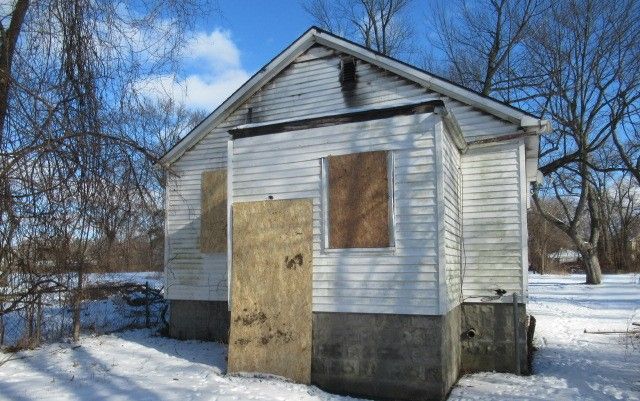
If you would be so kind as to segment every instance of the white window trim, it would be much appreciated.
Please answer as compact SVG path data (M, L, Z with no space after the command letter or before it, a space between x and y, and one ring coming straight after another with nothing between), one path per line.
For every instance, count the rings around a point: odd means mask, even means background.
M321 250L323 254L358 255L391 255L395 254L396 247L395 236L395 206L394 202L395 196L395 163L394 152L390 150L385 150L387 154L388 197L389 219L389 239L391 246L379 248L329 248L329 197L328 162L327 157L320 158L321 176L321 225L322 245Z

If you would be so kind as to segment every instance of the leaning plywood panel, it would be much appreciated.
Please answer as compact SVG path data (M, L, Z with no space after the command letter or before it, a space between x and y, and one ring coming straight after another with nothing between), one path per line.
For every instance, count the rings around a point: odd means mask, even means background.
M312 290L312 230L313 206L311 200L281 200L239 203L233 204L232 309L228 372L260 372L273 374L289 378L297 382L310 383L311 361Z
M226 236L227 226L227 174L226 170L220 170L206 171L202 173L201 186L202 184L201 230L200 234L201 250L204 253L222 253L226 251L227 240Z
M388 204L389 188L387 169L387 152L381 151L375 151L328 157L329 167L329 248L383 248L389 246L389 208Z

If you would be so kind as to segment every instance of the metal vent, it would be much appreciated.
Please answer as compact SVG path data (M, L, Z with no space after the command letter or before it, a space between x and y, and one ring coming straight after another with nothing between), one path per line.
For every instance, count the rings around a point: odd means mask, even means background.
M356 60L353 58L343 58L341 61L340 77L340 81L341 85L344 90L350 90L355 88L356 83L357 79L356 66Z

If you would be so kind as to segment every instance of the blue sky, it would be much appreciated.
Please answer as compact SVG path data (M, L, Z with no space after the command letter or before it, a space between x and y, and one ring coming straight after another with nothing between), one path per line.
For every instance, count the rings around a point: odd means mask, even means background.
M209 30L220 28L230 31L233 41L241 51L241 61L248 70L254 72L281 51L313 24L312 18L307 15L300 4L299 0L280 0L276 1L260 0L234 0L230 1L219 1L220 15L213 16L205 24Z
M210 112L222 102L260 68L268 62L315 23L301 6L301 0L219 0L218 9L201 18L196 24L195 30L189 33L189 39L185 45L181 68L177 76L163 75L150 77L139 84L139 88L151 96L162 97L169 96L182 101L192 109L199 109ZM424 15L419 11L423 1L415 0L410 16L417 30L424 27Z

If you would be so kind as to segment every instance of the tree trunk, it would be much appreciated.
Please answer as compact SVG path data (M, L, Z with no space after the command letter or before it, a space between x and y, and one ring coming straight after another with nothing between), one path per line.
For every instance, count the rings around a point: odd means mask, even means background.
M5 332L4 327L4 308L2 302L0 302L0 345L1 347L4 343Z
M83 266L80 266L77 272L77 283L76 292L74 296L73 303L73 329L72 334L74 342L78 342L80 337L81 323L81 311L82 301L83 279L84 281L83 272Z
M586 284L600 284L602 280L602 275L599 261L597 251L593 250L594 251L581 251L582 256L585 268L586 278Z
M0 138L2 138L2 134L5 124L5 120L7 115L8 107L9 90L11 82L12 64L15 52L15 48L18 40L29 5L29 0L18 0L15 4L11 13L11 18L9 26L7 30L2 29L2 36L0 39Z
M540 266L539 270L541 275L545 274L546 267L547 251L548 234L546 229L547 227L547 223L545 220L542 224L544 225L545 231L544 229L545 238L542 242L540 260Z

